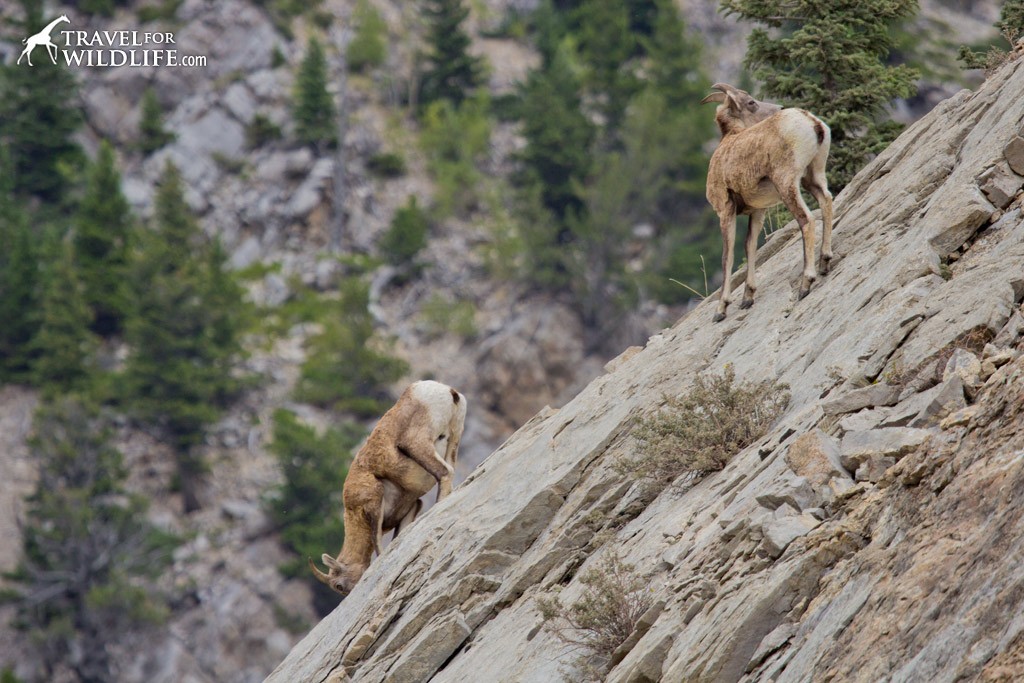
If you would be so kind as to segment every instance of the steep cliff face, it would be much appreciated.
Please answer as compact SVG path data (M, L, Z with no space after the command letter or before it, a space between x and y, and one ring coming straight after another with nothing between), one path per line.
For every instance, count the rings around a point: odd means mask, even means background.
M572 655L542 623L535 600L560 584L567 603L582 594L581 574L613 551L635 566L664 608L650 611L606 678L610 681L1015 680L1024 674L1024 622L1020 621L1024 464L1024 316L1024 225L1019 194L1024 178L1024 63L1017 60L989 79L977 93L960 92L910 128L836 199L835 265L804 300L797 300L801 245L794 224L773 235L757 257L760 286L754 307L713 325L713 299L640 348L628 351L562 409L541 411L375 561L354 592L303 640L267 680L272 683L336 681L555 681ZM634 480L616 473L612 465L635 451L634 421L692 385L698 373L721 370L728 363L744 381L781 380L792 386L792 402L773 431L684 493L667 492L643 506Z

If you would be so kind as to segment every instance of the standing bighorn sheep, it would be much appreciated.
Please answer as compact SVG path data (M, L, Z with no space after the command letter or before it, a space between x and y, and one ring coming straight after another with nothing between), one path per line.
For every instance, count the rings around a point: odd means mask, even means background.
M718 91L706 96L700 103L717 102L716 121L723 139L710 160L706 196L719 217L723 241L723 286L714 322L723 321L731 293L731 279L737 215L749 215L748 232L745 243L747 264L746 287L740 308L750 308L755 290L755 255L758 235L767 209L782 202L799 222L803 240L803 269L799 298L805 297L817 275L814 265L814 220L800 192L801 185L814 196L822 210L823 229L820 266L822 274L827 274L832 257L831 238L833 216L832 197L828 190L825 169L831 138L828 126L809 112L798 108L783 109L778 105L759 102L744 91L719 82L712 87Z
M325 574L309 559L309 565L317 579L343 596L349 593L369 566L374 552L380 553L384 533L394 530L395 536L414 521L422 506L421 497L438 484L437 501L451 493L455 465L466 416L467 405L465 397L453 388L435 381L418 381L408 387L393 407L384 414L351 464L343 489L345 538L337 559L323 553L322 560L329 571Z

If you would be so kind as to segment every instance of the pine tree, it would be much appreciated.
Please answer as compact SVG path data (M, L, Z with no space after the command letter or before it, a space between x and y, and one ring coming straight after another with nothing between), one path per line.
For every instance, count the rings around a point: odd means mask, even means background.
M90 376L90 366L97 343L89 328L93 315L85 300L76 268L73 246L69 239L61 239L55 247L51 264L42 295L40 327L32 342L37 357L33 369L34 382L48 396L84 387Z
M786 105L806 108L822 118L832 129L832 144L828 168L830 188L834 194L844 187L872 156L884 149L897 135L901 127L894 122L883 120L884 107L895 98L911 96L915 91L916 70L905 66L889 66L885 62L893 43L892 28L896 23L913 15L917 8L916 0L867 0L860 2L841 0L723 0L722 7L727 12L761 24L775 33L762 28L755 29L750 36L745 63L762 83L766 97L776 98Z
M163 147L175 139L175 135L164 128L163 119L163 109L154 89L150 87L144 91L141 104L138 147L145 154L149 154Z
M124 486L127 475L120 452L109 445L112 437L107 421L96 408L71 397L40 406L35 419L35 436L30 443L32 456L40 471L35 491L28 500L22 563L13 577L17 587L15 626L28 632L35 643L42 648L49 681L53 673L66 665L85 683L99 683L112 680L108 646L136 635L143 627L162 621L168 610L154 579L168 566L175 538L152 527L146 520L146 498L128 493Z
M999 30L1005 34L1011 34L1019 39L1024 31L1024 0L1006 0L1002 5L1000 12L1000 18L995 25Z
M132 349L125 369L124 402L138 417L162 430L175 449L181 488L188 512L198 508L198 490L205 468L198 450L206 427L218 418L225 406L240 388L240 382L232 374L233 361L241 354L239 338L244 312L241 290L225 270L223 250L205 238L184 199L181 178L176 168L168 162L156 194L153 230L142 238L140 252L133 269L132 284L137 294L136 308L126 322L126 339Z
M93 330L105 336L117 333L122 327L124 318L129 308L131 296L127 281L129 253L134 241L134 225L127 201L121 190L121 179L116 167L113 149L105 140L101 145L96 161L90 166L85 191L76 212L74 238L79 274L85 288L85 298L93 313Z
M424 0L423 10L427 23L429 52L426 56L428 67L423 76L420 88L420 104L426 105L439 100L447 100L457 105L470 96L483 81L483 65L481 59L470 54L471 39L462 25L470 13L461 0Z
M48 55L42 56L37 49L33 68L11 62L0 66L0 146L8 147L13 171L13 190L19 196L33 195L52 207L64 199L71 184L67 175L84 161L84 154L73 138L82 123L82 114L72 103L77 101L77 84L67 67L61 63L54 65ZM17 30L19 44L22 37L33 34L43 28L42 4L34 0L20 0L26 18Z
M429 222L426 215L418 205L416 197L412 194L405 204L396 211L389 228L381 238L379 246L382 253L389 263L398 266L407 266L412 263L417 254L427 245Z
M327 89L328 77L326 56L320 41L313 37L310 41L296 77L293 110L297 140L301 143L311 145L321 150L326 147L332 147L337 144L336 108L332 98Z

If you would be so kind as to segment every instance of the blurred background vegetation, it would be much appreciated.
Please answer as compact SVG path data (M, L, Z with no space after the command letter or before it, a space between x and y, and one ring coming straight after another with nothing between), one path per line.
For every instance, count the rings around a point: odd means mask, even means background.
M717 75L709 73L700 36L687 28L674 0L543 0L528 10L509 10L486 36L517 39L538 57L514 91L496 94L488 86L489 63L472 49L469 1L420 0L402 11L415 14L415 68L401 78L386 74L394 41L384 17L370 0L353 2L350 36L342 53L350 78L376 79L401 134L362 160L371 177L394 180L416 172L419 158L434 190L429 203L405 196L372 253L336 253L340 280L329 294L295 281L288 299L273 309L250 302L245 285L274 272L275 264L259 263L234 271L216 234L201 227L177 166L166 160L147 217L134 214L122 190L122 167L155 154L177 139L154 88L142 95L136 144L117 147L103 139L91 155L81 145L84 117L73 71L39 57L32 69L0 65L0 383L31 387L41 396L29 449L40 476L26 504L19 566L6 577L3 599L16 610L15 627L28 634L47 664L39 679L68 670L81 682L114 680L105 642L165 624L181 593L161 580L183 538L147 515L148 499L134 490L115 436L136 429L167 447L175 472L168 494L180 496L184 515L202 509L211 427L267 378L247 370L246 357L284 337L297 325L310 330L294 389L282 402L324 410L331 426L317 430L290 408L273 410L268 443L280 473L261 501L288 558L278 569L284 576L305 579L304 559L341 546L340 492L352 453L411 368L372 314L374 272L390 267L390 283L417 282L438 232L454 221L484 226L487 278L569 304L579 318L588 351L609 355L628 316L642 307L671 306L677 313L716 282L720 235L704 196L705 173L716 136L712 108L697 105ZM771 0L725 0L721 9L755 24L745 62L752 76L738 84L774 100L811 109L833 126L833 192L899 133L886 108L897 98L911 98L923 62L910 48L904 24L918 12L913 0L782 2ZM346 91L331 80L330 19L317 1L258 0L283 36L296 42L295 19L313 15L322 32L308 32L293 66L275 47L274 66L293 70L291 120L284 125L260 113L245 128L247 148L309 149L316 157L343 149ZM426 338L450 334L465 344L481 336L476 303L456 293L432 291L416 317ZM2 28L14 44L50 19L37 1L19 0ZM511 166L498 168L491 159L495 131L511 123L519 140ZM134 4L125 0L80 0L63 4L89 17L108 17ZM137 7L138 22L173 20L182 2L166 0ZM1009 40L1022 28L1022 1L1005 2L1000 27ZM218 158L235 175L247 173L245 159ZM963 53L968 66L984 66L977 44ZM314 600L321 615L337 603L321 591Z

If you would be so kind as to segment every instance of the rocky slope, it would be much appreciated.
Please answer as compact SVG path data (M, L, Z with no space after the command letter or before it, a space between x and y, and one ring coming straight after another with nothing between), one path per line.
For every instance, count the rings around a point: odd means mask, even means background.
M760 290L754 307L712 325L713 299L639 349L630 349L562 409L541 411L483 463L453 495L430 511L377 559L354 592L304 639L266 681L270 683L361 681L555 681L571 655L541 621L535 600L560 585L562 599L570 602L581 593L580 573L614 551L636 567L659 601L618 654L607 681L898 681L1019 680L1024 674L1024 624L1020 619L1021 508L1024 477L1024 270L1024 218L1020 205L1024 171L1024 60L1005 66L975 94L963 90L911 127L838 197L834 271L797 302L801 242L792 224L773 236L759 255ZM782 380L793 388L790 407L770 434L682 494L664 493L648 506L639 505L635 482L616 473L612 464L634 451L633 420L658 409L664 397L687 389L699 373L721 370L728 363L743 381Z

